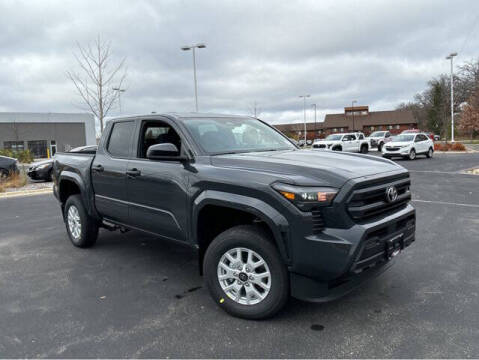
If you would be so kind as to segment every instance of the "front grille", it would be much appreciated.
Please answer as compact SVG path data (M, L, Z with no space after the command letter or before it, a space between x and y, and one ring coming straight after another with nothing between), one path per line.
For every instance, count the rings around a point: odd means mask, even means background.
M313 148L326 148L326 145L324 144L315 144L314 143Z
M319 234L325 227L324 221L320 210L318 209L313 209L312 212L312 233L315 234Z
M398 176L379 179L372 182L367 182L359 185L354 188L349 197L347 204L347 209L352 218L358 222L376 217L386 216L399 209L405 207L412 197L409 189L410 185L410 179L408 174ZM397 191L397 199L393 201L388 201L386 190L390 187L395 187Z
M401 148L399 147L392 147L386 146L386 149L389 151L397 151Z
M362 243L357 259L352 267L351 271L357 273L365 270L391 258L392 254L395 250L401 250L408 246L414 241L415 223L415 215L411 215L396 222L375 230L367 234Z

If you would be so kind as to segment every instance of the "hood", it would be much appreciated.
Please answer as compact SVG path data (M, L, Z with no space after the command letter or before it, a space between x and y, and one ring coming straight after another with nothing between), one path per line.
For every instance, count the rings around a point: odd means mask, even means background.
M327 185L339 187L349 180L355 178L393 171L406 171L404 168L389 160L372 156L349 153L315 150L293 150L289 151L278 151L220 155L211 157L212 165L216 166L277 174L278 177L285 177L295 183L303 185Z
M53 164L53 159L47 159L49 160L45 160L33 163L31 166L31 167L35 167L47 164Z

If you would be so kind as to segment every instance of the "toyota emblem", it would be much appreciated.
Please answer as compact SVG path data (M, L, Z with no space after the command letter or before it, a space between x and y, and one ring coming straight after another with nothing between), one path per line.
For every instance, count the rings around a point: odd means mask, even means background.
M386 190L386 198L387 202L391 203L397 200L398 196L398 194L397 190L395 186L389 186Z

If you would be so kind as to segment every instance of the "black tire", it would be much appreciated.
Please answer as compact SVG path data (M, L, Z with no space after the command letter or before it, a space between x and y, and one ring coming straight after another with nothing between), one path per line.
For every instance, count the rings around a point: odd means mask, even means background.
M67 200L65 204L64 211L64 220L66 227L67 232L72 243L75 247L85 248L93 246L96 242L98 235L99 226L97 222L87 214L81 199L80 195L71 195ZM77 210L79 218L79 223L81 231L78 236L74 236L70 228L69 223L69 210L73 207Z
M289 297L289 278L287 270L275 245L269 240L268 236L262 229L257 226L249 225L240 225L229 229L217 236L209 246L205 255L203 267L207 286L214 301L227 312L233 316L248 319L264 319L272 316L278 312L286 303ZM236 248L241 248L251 250L255 252L262 257L268 266L271 277L270 287L269 291L263 300L256 304L242 304L230 298L222 288L218 276L218 266L223 256L226 252ZM240 287L246 291L248 284ZM243 269L240 273L246 274ZM253 286L252 282L249 286Z
M8 170L6 169L0 169L0 178L8 178L10 174Z
M51 182L53 179L52 175L53 171L54 170L50 170L47 175L46 179L44 180L47 182Z
M411 149L411 150L408 157L409 160L415 160L416 158L416 153L415 149Z
M427 159L428 158L432 158L433 156L434 151L432 147L431 146L426 154Z
M378 152L381 152L382 151L383 143L379 143L378 146Z
M367 154L368 152L368 146L364 144L364 145L361 146L361 150L360 148L362 154Z
M342 151L342 147L340 146L335 146L337 147L333 147L332 150L333 151Z

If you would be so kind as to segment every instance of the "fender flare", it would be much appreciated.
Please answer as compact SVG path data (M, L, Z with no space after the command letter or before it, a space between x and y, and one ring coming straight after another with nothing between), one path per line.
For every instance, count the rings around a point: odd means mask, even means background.
M61 197L62 189L61 185L63 181L67 181L72 182L77 185L80 191L80 195L87 211L90 216L97 216L97 214L92 212L94 207L93 203L91 198L87 195L88 191L84 182L80 175L72 171L64 170L61 174L58 180L58 199L61 203Z
M289 264L290 260L290 250L288 244L288 240L289 224L285 217L275 209L268 204L261 200L251 197L219 191L211 190L205 190L194 200L192 210L191 237L196 245L198 245L197 233L198 229L198 220L200 211L207 205L216 205L244 211L256 216L267 224L273 234L274 240L284 261Z

